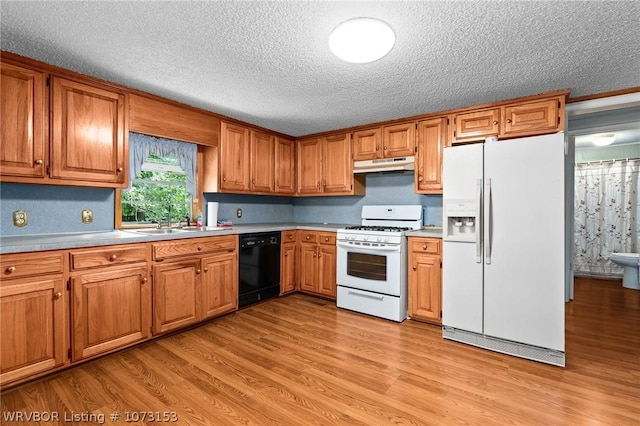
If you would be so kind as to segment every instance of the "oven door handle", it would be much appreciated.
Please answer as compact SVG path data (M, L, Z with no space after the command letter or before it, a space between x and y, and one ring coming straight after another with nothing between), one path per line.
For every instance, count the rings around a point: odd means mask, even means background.
M345 242L338 240L336 244L340 247L358 250L375 251L396 252L400 252L401 247L400 245L394 246L369 246L355 245L348 243L350 242Z

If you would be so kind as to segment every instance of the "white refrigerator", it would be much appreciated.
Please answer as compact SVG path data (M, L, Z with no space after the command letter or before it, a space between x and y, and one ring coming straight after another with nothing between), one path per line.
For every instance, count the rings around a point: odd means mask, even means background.
M443 334L445 338L508 354L564 367L564 329L565 253L565 139L563 133L450 147L443 149Z

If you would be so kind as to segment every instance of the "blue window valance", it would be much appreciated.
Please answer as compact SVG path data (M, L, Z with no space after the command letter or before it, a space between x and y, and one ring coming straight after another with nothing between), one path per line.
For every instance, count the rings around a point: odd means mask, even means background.
M141 171L142 165L149 157L152 154L162 157L172 157L177 158L181 167L184 171L186 175L186 190L193 196L197 196L196 191L196 169L197 145L195 144L160 138L132 132L129 135L129 167L131 182Z

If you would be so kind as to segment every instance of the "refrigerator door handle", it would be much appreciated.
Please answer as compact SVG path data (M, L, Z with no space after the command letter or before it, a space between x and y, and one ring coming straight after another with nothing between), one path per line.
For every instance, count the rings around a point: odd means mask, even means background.
M485 264L491 264L491 216L492 201L491 186L491 179L489 178L485 180L485 189L484 212L484 224Z
M482 209L482 179L478 178L476 184L476 217L475 221L476 225L475 241L476 255L476 263L482 263L482 229L481 225Z

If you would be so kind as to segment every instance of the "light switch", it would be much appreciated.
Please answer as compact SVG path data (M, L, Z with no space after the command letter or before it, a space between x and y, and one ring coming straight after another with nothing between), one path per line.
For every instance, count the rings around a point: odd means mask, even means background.
M242 217L242 213L243 215L242 209L238 208L237 211L237 217L240 218Z

